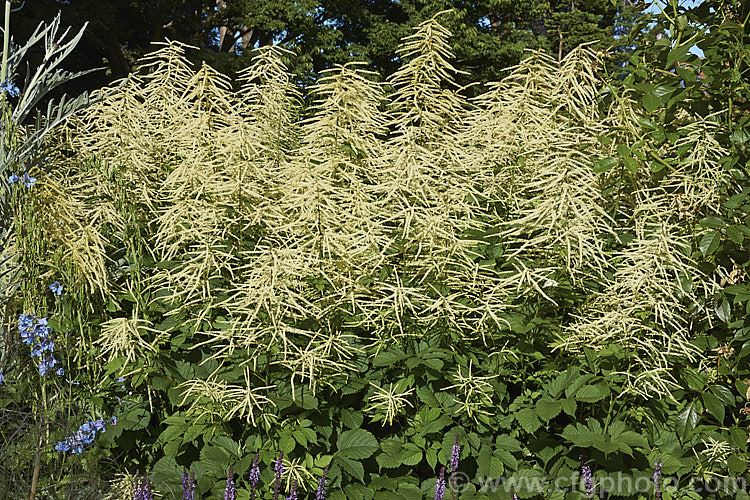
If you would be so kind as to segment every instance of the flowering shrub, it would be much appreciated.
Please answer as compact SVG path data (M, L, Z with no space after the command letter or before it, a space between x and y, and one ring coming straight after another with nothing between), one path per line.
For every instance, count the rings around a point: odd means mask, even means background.
M747 87L720 62L709 83L693 71L681 30L654 41L617 82L600 73L602 55L580 48L561 61L536 53L473 101L453 88L449 34L433 17L403 42L401 69L389 79L390 94L354 63L331 69L320 79L306 108L282 61L290 54L277 47L262 47L234 93L226 79L206 66L193 72L181 44L169 44L145 61L144 76L68 125L52 157L57 169L38 181L15 175L14 199L25 279L16 298L24 311L45 311L54 299L56 330L75 329L76 366L92 387L105 386L90 398L99 411L118 394L118 441L99 438L128 471L147 462L152 477L137 480L136 495L179 490L179 470L197 471L183 482L183 496L290 498L327 485L329 499L446 497L457 498L456 481L465 480L464 498L488 499L491 480L513 480L512 497L561 498L553 477L581 497L594 497L617 473L634 482L658 463L648 495L675 497L678 486L662 484L661 474L681 479L743 476L748 466L747 420L750 293L745 279L750 254ZM36 362L48 363L37 319L24 326ZM747 36L717 37L737 24L718 20L708 31L718 46ZM65 297L48 283L56 276L67 285ZM725 6L697 14L732 17ZM43 397L35 406L38 416L51 412ZM641 492L618 490L615 494L636 500ZM747 44L732 51L739 67ZM716 116L729 101L725 119Z

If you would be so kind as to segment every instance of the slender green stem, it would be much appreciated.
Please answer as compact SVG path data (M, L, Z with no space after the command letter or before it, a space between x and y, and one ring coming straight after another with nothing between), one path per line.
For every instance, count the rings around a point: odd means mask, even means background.
M10 0L6 0L5 5L4 31L3 48L3 54L2 67L0 73L0 82L4 82L7 78L8 57L10 32L10 17L11 5Z

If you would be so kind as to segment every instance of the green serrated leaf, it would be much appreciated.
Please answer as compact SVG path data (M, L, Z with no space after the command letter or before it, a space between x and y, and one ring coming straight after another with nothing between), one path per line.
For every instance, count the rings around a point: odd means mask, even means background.
M516 412L515 417L523 429L528 433L533 433L541 427L541 422L537 416L536 412L534 408L526 408Z
M546 422L548 422L559 414L562 410L562 403L557 400L553 400L549 398L542 398L536 402L536 412L539 417Z
M379 447L376 438L369 431L361 429L343 431L337 441L337 454L352 459L365 459L371 456Z
M599 401L605 397L605 395L602 391L600 387L596 385L585 385L576 392L575 399L580 402L591 403Z

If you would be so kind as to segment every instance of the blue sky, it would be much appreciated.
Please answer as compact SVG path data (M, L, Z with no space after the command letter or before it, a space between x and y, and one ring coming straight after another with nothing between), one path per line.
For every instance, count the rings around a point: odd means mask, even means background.
M703 0L678 0L679 5L687 7L693 7L701 4ZM657 1L659 0L653 2L647 10L647 11L656 13L660 12L656 4L659 3L663 10L667 4L663 1ZM699 56L699 57L703 57L703 51L696 46L694 46L690 51L690 52Z

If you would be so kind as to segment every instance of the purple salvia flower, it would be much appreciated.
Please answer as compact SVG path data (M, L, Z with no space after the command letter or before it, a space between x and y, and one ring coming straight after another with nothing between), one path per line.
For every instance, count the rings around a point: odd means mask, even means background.
M194 471L191 471L189 477L186 469L183 469L182 482L183 496L183 500L194 500L194 486L195 488L194 479Z
M327 478L328 466L326 466L323 472L323 474L319 482L319 486L316 495L315 500L325 500L325 489Z
M582 463L581 470L584 483L584 487L585 493L587 498L593 498L594 493L593 478L591 468L583 462L584 458L582 455L578 457Z
M259 479L260 471L259 472L258 460L259 456L256 452L254 459L252 467L249 476L249 481L251 488L251 500L255 500L256 494L256 490Z
M435 492L435 500L443 500L445 491L445 467L441 467L439 477L436 483Z
M457 493L457 489L455 488L456 482L456 474L458 466L460 456L459 435L460 434L456 433L454 443L452 449L450 463L450 476L451 496L453 500L456 500Z
M459 437L458 432L455 437L455 440L452 448L450 464L450 472L454 472L457 470L459 461L460 454Z
M236 491L234 486L233 473L233 468L230 466L227 478L227 482L225 490L224 500L236 500Z
M143 497L143 500L154 500L153 498L153 494L152 492L150 479L148 478L147 474L144 474L145 480L145 485Z
M658 460L655 464L654 462L655 469L653 477L655 494L655 500L661 500L662 497L660 489L660 482L662 473L661 472L661 460Z
M139 471L137 468L136 473L133 485L133 500L141 500L140 476L140 475Z
M290 495L287 499L288 500L298 500L297 493L297 483L296 479L293 483Z
M280 489L281 483L281 478L283 474L283 461L282 463L283 455L283 451L281 451L278 459L274 466L275 475L274 490L273 500L279 500Z

